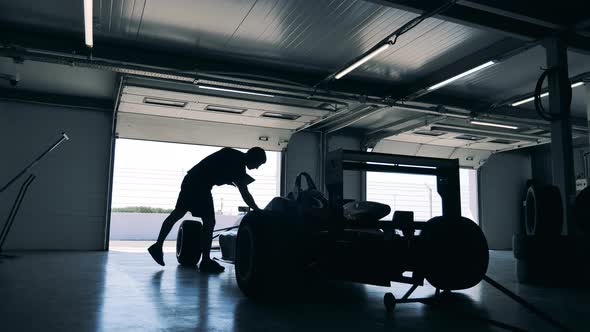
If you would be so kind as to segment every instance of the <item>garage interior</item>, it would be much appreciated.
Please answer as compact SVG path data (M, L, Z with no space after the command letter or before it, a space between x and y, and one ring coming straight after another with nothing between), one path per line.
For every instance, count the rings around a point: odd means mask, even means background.
M582 197L589 179L590 53L590 16L583 2L347 0L340 1L282 0L114 1L92 0L66 1L0 0L0 145L4 157L0 167L0 224L3 228L0 246L0 331L86 331L175 330L224 331L310 330L521 331L590 331L590 224L588 195ZM330 177L328 155L335 150L456 160L460 167L477 171L478 223L490 249L487 276L500 283L507 293L484 281L469 289L454 291L441 305L402 302L389 314L383 304L386 291L400 298L410 286L393 282L390 288L339 281L317 281L302 298L281 298L280 305L256 302L240 293L231 263L221 275L211 275L177 265L174 253L165 253L166 267L160 267L146 254L109 251L114 156L117 139L126 139L246 149L256 146L281 154L280 193L285 197L299 172L306 171L325 195ZM363 201L368 197L366 172L343 172L343 198ZM560 228L547 236L547 229L525 223L525 217L546 221ZM536 188L554 188L551 196L538 195L534 204L529 184ZM59 145L30 168L26 166L59 139ZM416 296L432 296L436 289L428 284L416 290ZM22 201L14 214L15 201Z

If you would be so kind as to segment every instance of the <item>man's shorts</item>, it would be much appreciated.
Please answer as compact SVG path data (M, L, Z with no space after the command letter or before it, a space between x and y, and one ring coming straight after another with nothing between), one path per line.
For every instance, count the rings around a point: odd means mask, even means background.
M190 211L193 216L202 218L207 217L214 218L214 207L211 192L211 187L202 184L197 177L187 174L184 179L181 186L181 190L176 203L176 209Z

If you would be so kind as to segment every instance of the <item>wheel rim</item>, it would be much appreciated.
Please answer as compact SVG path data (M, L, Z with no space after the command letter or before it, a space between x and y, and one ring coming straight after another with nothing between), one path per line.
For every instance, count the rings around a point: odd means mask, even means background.
M536 203L536 199L534 190L531 186L527 194L526 200L525 223L526 229L529 235L533 235L536 230L537 210Z
M183 228L181 227L180 226L179 230L176 243L176 254L179 258L182 253L183 232Z
M245 227L240 230L238 238L237 246L236 259L236 270L241 279L248 279L252 273L253 263L253 242L252 233L249 227Z

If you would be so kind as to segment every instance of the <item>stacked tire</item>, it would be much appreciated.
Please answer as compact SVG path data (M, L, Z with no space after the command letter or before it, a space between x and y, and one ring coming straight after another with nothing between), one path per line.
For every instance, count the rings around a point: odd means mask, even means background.
M574 215L579 235L576 244L576 249L579 254L582 267L582 275L585 281L590 280L590 186L588 186L580 191L576 197L574 209Z
M577 257L576 242L571 236L562 236L563 219L563 205L559 189L555 186L534 184L528 187L524 207L524 227L520 227L521 231L513 236L513 252L516 259L516 272L517 278L520 283L548 286L560 286L577 282L579 278Z

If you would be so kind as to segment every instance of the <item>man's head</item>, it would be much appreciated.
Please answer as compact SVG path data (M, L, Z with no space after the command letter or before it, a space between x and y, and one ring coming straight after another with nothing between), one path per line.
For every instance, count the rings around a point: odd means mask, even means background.
M260 166L266 162L266 154L264 150L262 148L258 147L254 147L250 149L249 149L246 154L246 165L249 170L253 169L257 169Z

